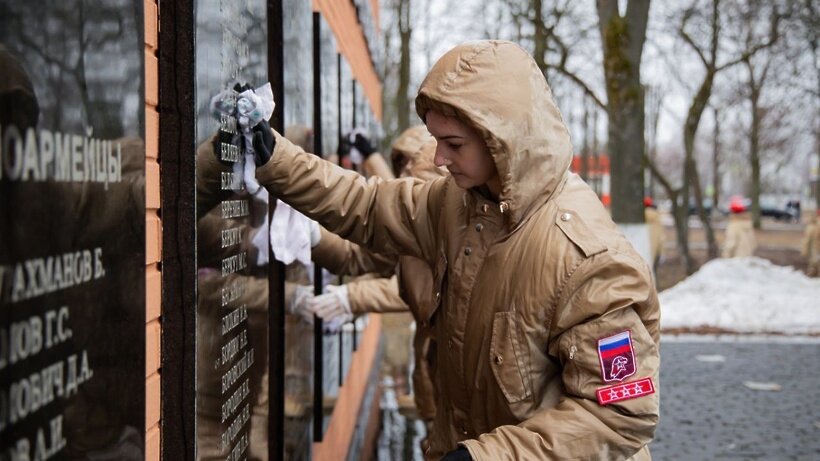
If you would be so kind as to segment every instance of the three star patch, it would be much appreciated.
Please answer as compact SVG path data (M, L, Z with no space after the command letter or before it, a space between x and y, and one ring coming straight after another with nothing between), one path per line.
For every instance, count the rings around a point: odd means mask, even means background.
M655 388L651 378L647 377L639 380L615 385L598 389L596 393L599 405L605 405L621 401L649 395L655 393Z
M631 337L631 332L628 330L598 340L598 355L604 382L622 381L628 377L633 375L637 372L637 367Z

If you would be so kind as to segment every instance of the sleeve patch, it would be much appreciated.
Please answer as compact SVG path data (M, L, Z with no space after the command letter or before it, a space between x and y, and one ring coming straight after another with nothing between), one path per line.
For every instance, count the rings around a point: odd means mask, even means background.
M651 378L647 377L636 381L600 388L596 392L598 401L601 406L617 402L641 397L655 393L655 387Z
M598 356L604 382L619 382L635 374L637 370L637 365L633 348L631 336L631 331L626 330L619 333L598 340Z

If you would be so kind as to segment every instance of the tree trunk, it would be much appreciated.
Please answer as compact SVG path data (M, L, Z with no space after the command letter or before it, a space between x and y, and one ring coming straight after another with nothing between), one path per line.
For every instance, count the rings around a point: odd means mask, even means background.
M688 188L675 189L668 180L657 168L653 161L647 155L644 158L651 173L657 180L665 191L672 204L672 215L674 219L676 233L676 237L681 258L683 259L687 274L692 274L695 268L695 264L689 250L688 241L688 209L682 205L681 197L688 193ZM687 177L686 171L683 178Z
M619 109L615 107L609 111L608 140L608 149L610 153L611 179L612 216L614 221L620 223L644 223L644 209L643 205L644 179L642 162L643 148L643 130L644 124L642 107L642 102L635 102ZM641 101L643 96L638 96Z
M533 23L534 31L534 53L533 57L538 67L545 76L547 68L545 60L546 44L546 40L547 34L543 16L543 0L530 0L530 7L534 14L534 19Z
M713 190L712 207L713 211L716 210L719 202L721 185L720 176L720 130L719 111L716 106L714 108L713 146L712 169L712 186Z
M643 204L644 185L643 162L645 145L644 134L644 91L640 81L640 67L642 50L645 38L649 6L649 0L629 0L625 17L618 14L617 0L597 0L597 7L604 59L604 71L607 95L608 133L608 149L611 161L611 180L612 216L614 221L620 223L645 223Z
M599 110L596 108L593 113L592 132L592 161L594 166L595 174L594 186L593 189L600 198L602 191L602 173L600 163L600 147L598 135L598 125L599 127L598 118Z
M678 204L680 197L687 195L685 188L682 196L677 193L670 194L670 198L672 202L672 214L674 219L676 232L676 237L680 255L684 262L686 272L689 276L695 272L695 263L692 257L689 249L688 230L688 208Z
M815 26L817 17L816 13L814 0L805 0L805 5L807 9L808 39L807 41L812 52L812 59L814 64L816 83L816 94L820 94L820 63L818 63L818 36L817 29ZM820 131L815 123L815 151L817 163L816 165L818 176L815 176L813 185L816 210L820 210ZM816 115L820 119L820 105L818 105L818 111Z
M749 156L751 167L751 188L750 192L752 220L755 229L760 229L761 225L760 192L761 192L760 179L759 137L761 121L759 103L760 88L755 85L754 78L750 78L750 85L751 118L750 135L750 151Z
M400 46L399 80L396 99L397 121L397 133L401 133L409 127L410 123L410 100L408 96L410 83L411 63L411 58L410 45L412 33L412 28L410 23L411 9L410 0L398 0L397 8L399 28Z
M717 246L711 222L703 206L702 190L694 156L694 145L697 132L702 116L710 97L715 74L715 69L707 69L705 78L693 100L688 112L684 128L685 168L685 185L683 199L687 214L689 206L688 194L690 187L694 196L697 213L706 233L709 258L717 257Z
M717 245L715 236L711 221L711 217L703 205L703 195L699 175L693 158L690 167L691 169L692 189L696 202L696 208L698 216L704 227L707 243L708 258L711 259L718 257Z

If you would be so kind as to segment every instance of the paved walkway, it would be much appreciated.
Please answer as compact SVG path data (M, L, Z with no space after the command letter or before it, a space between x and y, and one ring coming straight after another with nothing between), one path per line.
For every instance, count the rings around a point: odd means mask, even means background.
M680 338L664 336L661 347L662 372L661 381L661 421L650 449L655 461L758 460L777 460L820 461L820 338L811 339L736 337L721 338L698 336ZM381 460L422 459L416 446L425 429L415 421L401 417L393 405L383 403L383 421L387 423L382 431L377 458Z
M661 421L651 448L654 460L820 460L820 342L815 340L801 343L777 338L731 338L718 340L704 337L675 340L664 337L661 348L662 371L661 380ZM780 385L780 390L755 390L775 387Z

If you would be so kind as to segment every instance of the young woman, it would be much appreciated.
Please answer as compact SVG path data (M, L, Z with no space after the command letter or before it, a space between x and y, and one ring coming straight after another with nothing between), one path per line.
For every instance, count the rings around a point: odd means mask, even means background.
M483 41L462 44L441 57L422 84L416 100L417 112L437 141L435 164L448 168L450 176L426 182L410 179L366 181L302 151L262 124L253 140L260 166L256 177L270 192L341 236L380 252L405 254L426 260L433 268L435 309L424 321L436 334L436 418L426 451L428 459L520 460L524 459L649 459L648 447L658 420L659 306L649 268L616 227L594 193L580 178L568 171L572 155L569 134L541 72L523 48L505 41Z

